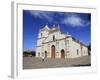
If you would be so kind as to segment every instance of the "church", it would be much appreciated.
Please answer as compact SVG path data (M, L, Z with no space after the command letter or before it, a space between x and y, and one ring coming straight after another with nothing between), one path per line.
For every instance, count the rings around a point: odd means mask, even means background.
M73 36L68 34L68 33L66 34L62 33L58 24L58 26L53 25L53 27L51 28L48 27L48 25L46 25L41 29L39 30L37 43L36 52L36 57L52 58L63 58L61 59L68 58L75 58L84 56L88 55L88 50L87 46L78 40L73 37Z

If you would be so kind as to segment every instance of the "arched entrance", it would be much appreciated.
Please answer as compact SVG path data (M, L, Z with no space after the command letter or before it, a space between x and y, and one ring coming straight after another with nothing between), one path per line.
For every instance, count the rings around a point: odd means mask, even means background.
M45 58L47 58L47 51L45 51Z
M51 47L51 58L55 58L55 46L53 44Z
M65 58L65 52L63 48L61 51L61 58Z

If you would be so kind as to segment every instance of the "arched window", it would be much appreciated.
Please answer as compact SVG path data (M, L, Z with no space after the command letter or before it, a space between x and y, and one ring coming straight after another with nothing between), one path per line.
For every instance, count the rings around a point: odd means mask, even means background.
M47 58L47 51L45 51L45 58Z
M77 55L79 55L79 50L77 48Z
M55 39L55 35L53 35L53 42Z

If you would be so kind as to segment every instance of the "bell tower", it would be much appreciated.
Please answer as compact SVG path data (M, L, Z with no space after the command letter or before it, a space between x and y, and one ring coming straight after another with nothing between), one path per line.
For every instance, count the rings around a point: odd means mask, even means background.
M42 50L43 46L43 42L47 37L49 33L50 27L49 29L48 25L45 25L45 27L39 30L38 38L37 43L37 50L36 48L37 57L39 57L38 54L40 54L40 56L41 56L43 49Z

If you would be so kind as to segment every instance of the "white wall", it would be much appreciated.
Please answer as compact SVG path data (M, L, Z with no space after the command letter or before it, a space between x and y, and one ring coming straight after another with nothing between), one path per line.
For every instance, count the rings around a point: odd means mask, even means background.
M71 54L70 57L73 58L83 56L89 55L88 54L88 48L82 45L81 46L80 43L77 42L73 40L71 40L70 43L70 50L71 48L70 53ZM81 52L81 47L82 46L82 50ZM78 49L78 54L77 52Z
M12 0L1 0L0 3L0 22L1 20L0 25L0 38L1 36L0 41L0 55L1 53L0 60L0 80L14 80L9 77L10 76L10 72L11 68L10 70L11 60L10 62L11 58L11 40L10 42L11 38L11 16L10 12L11 8L10 5L11 7L10 3L11 5L10 1ZM100 51L100 38L98 34L100 34L100 22L97 24L99 24L98 26L94 26L97 27L93 30L95 33L94 38L95 44L94 46L95 50L95 54L97 54L98 58L98 63L97 61L98 65L97 64L98 68L98 72L93 74L87 74L89 73L83 74L74 74L76 75L72 74L71 75L69 74L70 75L65 74L61 74L64 76L56 76L50 77L46 76L41 78L42 77L38 78L40 77L34 78L35 77L28 79L30 78L22 79L16 79L19 80L52 80L50 79L59 80L100 80L100 54L99 55ZM97 13L98 12L97 20L100 21L100 2L99 0L30 0L38 3L55 4L63 4L67 5L69 3L66 1L75 1L71 4L75 4L76 3L81 6L82 4L83 6L87 5L91 6L96 5L98 9ZM94 3L97 1L97 4ZM63 2L64 1L66 2Z
M56 51L62 52L61 51L61 49L64 49L65 51L65 40L63 40L59 41L59 49L57 50L56 43L57 42L51 42L49 46L48 47L48 43L45 42L48 42L53 41L53 35L55 35L55 40L58 39L62 39L66 37L66 35L60 33L60 31L55 32L51 33L48 35L48 32L44 31L41 31L41 32L37 34L40 34L38 35L40 39L38 39L37 44L37 46L41 46L43 41L45 43L47 44L43 44L43 48L41 47L37 47L37 52L36 50L37 54L36 56L38 56L38 53L42 54L43 51L43 54L46 50L48 54L48 50L50 55L48 55L48 57L52 57L51 56L50 52L51 54L51 46L54 45L55 45L55 47ZM44 36L48 38L41 38L41 33L42 33L43 37ZM59 57L62 55L59 53L58 56ZM54 55L57 57L57 54ZM47 33L47 34L46 35L46 33ZM60 54L60 55L59 56L59 54Z

